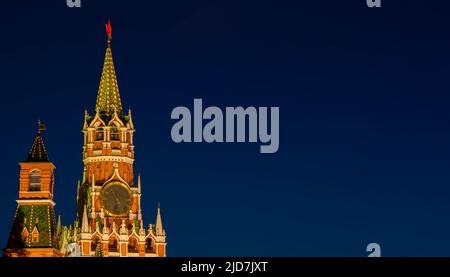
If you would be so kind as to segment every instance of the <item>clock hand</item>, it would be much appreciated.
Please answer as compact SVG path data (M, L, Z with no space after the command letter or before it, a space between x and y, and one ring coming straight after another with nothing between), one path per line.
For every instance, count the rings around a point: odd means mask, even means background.
M115 191L113 191L116 201L119 202L119 198L117 192Z
M118 208L120 207L121 203L119 196L117 192L118 191L114 191L116 202L116 203L115 207Z

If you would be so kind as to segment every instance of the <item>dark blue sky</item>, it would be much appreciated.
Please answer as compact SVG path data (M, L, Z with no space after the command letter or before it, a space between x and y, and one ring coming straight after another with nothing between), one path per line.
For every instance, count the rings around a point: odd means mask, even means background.
M449 1L403 0L384 0L382 9L367 9L365 0L265 1L82 1L82 9L68 9L64 0L42 1L16 0L0 4L0 91L3 119L1 136L3 181L0 197L0 246L6 244L18 196L18 161L26 159L39 117L49 128L44 137L49 156L56 166L56 210L63 213L63 223L70 224L75 216L76 184L82 173L82 128L84 108L93 113L106 44L104 24L109 16L113 26L113 53L124 109L133 109L136 151L135 172L142 173L144 224L155 222L157 201L161 202L163 221L168 237L168 256L366 256L365 247L370 242L380 243L383 256L450 256L450 54ZM170 136L172 109L177 106L192 106L194 98L203 98L204 106L280 106L280 148L276 154L259 154L259 144L174 144Z

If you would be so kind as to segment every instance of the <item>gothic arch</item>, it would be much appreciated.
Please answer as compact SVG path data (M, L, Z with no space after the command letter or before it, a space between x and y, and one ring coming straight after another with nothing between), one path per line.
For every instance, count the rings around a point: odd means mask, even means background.
M95 252L97 247L98 247L99 244L101 248L101 244L102 240L100 235L96 234L92 237L91 242L91 251L94 251Z
M95 117L94 115L94 118L89 125L89 127L99 128L97 127L101 126L106 126L106 123L100 118L99 113L96 113Z
M119 238L117 236L113 235L109 237L108 250L110 252L119 252Z
M128 253L137 253L139 252L138 243L139 241L137 237L135 236L130 236L128 243Z
M113 117L108 124L110 127L113 124L117 126L115 127L121 128L119 127L123 127L126 125L124 125L122 120L120 118L117 113L114 113Z
M148 236L147 238L146 236L145 247L145 252L148 253L156 253L156 243L155 239L150 236Z

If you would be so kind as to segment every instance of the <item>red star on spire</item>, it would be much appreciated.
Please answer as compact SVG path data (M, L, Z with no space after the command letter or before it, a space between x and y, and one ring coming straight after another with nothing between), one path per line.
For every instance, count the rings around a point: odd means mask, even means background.
M108 18L108 22L109 23L105 24L107 36L108 36L108 41L110 41L112 37L112 28L110 20Z

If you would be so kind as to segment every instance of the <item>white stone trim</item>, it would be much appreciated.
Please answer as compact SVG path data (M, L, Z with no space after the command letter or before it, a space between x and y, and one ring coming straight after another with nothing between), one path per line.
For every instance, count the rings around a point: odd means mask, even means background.
M118 252L109 252L108 250L108 256L111 257L120 257L120 253Z
M132 165L134 163L134 159L128 157L118 156L97 156L93 157L89 157L84 159L83 161L86 166L87 163L98 162L106 162L104 161L113 162L124 162Z
M55 206L56 204L53 200L49 199L18 199L15 201L19 204L23 204L36 203L43 203L52 204L52 206Z

